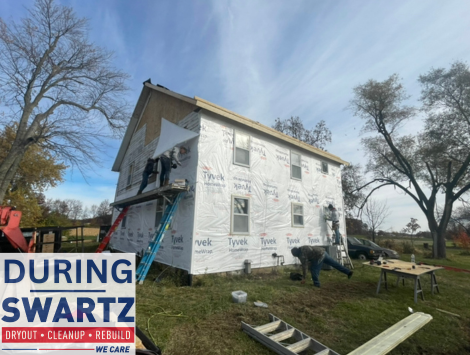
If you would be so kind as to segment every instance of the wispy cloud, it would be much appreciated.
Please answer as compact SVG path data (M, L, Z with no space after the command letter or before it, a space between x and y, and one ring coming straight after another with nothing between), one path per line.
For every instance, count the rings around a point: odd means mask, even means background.
M59 0L64 4L73 6L79 15L90 18L92 30L90 39L116 52L115 64L131 74L129 100L134 105L141 90L143 81L151 76L153 82L190 96L200 96L270 126L276 117L300 116L309 127L321 119L325 120L333 133L333 141L328 150L348 161L365 164L359 133L363 123L346 108L354 87L370 79L383 80L393 73L398 73L412 96L410 103L416 103L421 92L416 77L433 67L447 66L455 59L470 61L470 43L467 38L470 31L470 2L465 0L430 0L398 1L376 0L287 1L275 0L267 2L246 0L180 1L163 1L141 0L137 2L106 0ZM86 186L75 173L72 180L49 193L64 196L77 190L92 191L95 199L114 198L114 189L108 187L117 181L117 174L104 172L112 165L119 145L116 141L107 151L102 169ZM404 214L418 218L423 215L409 198L397 196L396 192L384 191L376 196L387 200L394 212L387 222L389 226L403 224ZM33 0L0 1L0 13L3 18L24 13L23 6L30 6ZM419 130L420 122L404 127L411 131Z

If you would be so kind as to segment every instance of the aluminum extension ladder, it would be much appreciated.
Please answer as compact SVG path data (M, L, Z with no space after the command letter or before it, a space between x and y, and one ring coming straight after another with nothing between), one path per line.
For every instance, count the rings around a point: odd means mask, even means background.
M242 323L242 329L249 335L264 345L278 354L283 355L294 355L306 350L309 349L314 351L316 355L339 355L338 353L327 347L316 340L288 324L272 314L268 314L271 322L257 327L253 327L243 322ZM281 342L290 338L297 340L297 342L290 344L285 344Z
M249 335L279 355L294 355L308 349L314 351L316 355L339 355L338 353L324 345L273 315L269 313L270 323L256 327L254 327L242 322L242 329ZM432 316L421 312L416 312L401 320L390 327L366 343L352 351L347 355L385 355L432 320ZM280 342L290 338L294 338L297 342L290 344L284 344Z
M120 213L104 238L98 247L95 253L102 253L103 251L109 243L111 239L111 237L114 232L126 215L128 211L130 206L126 206L128 207L124 207L124 208Z
M340 244L336 249L337 255L337 259L343 266L350 267L348 268L352 270L355 268L354 267L346 249L344 244L344 240L342 234L340 237Z
M167 200L169 202L166 208L159 225L158 226L153 238L144 254L136 272L136 280L141 284L143 283L160 247L162 241L164 237L165 232L167 228L170 224L174 214L176 211L179 203L185 194L185 192L179 192L173 199L173 201Z

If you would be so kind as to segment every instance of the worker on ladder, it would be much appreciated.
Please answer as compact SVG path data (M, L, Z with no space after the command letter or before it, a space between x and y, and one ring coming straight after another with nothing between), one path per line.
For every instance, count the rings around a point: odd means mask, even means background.
M341 235L339 231L339 216L337 211L335 207L331 204L329 204L328 209L330 211L330 215L329 216L325 216L325 220L329 220L332 221L332 226L331 228L335 234L335 240L334 245L338 245L341 244Z
M173 149L165 151L160 157L161 168L160 181L160 187L167 186L169 183L171 168L176 169L177 165L182 166L178 158L178 153L182 154L186 154L187 150L184 146L179 148L175 146Z

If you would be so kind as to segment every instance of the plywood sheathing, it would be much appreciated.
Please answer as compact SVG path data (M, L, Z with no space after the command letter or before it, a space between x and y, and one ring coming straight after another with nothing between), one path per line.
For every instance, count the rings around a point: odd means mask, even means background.
M144 144L147 145L156 138L160 136L161 122L162 117L173 123L177 124L181 120L198 107L192 104L166 94L155 90L153 91L136 129L138 130L147 124Z

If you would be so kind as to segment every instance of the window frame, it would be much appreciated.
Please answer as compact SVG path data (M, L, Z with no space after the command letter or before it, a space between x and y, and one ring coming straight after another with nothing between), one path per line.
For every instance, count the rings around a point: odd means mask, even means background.
M305 217L304 205L303 203L291 202L291 226L297 228L304 228L305 226L305 221L304 217ZM301 206L302 208L302 215L301 213L303 224L301 225L295 224L295 220L294 216L298 216L301 214L295 213L294 212L294 206Z
M250 235L251 227L250 219L251 211L251 198L246 196L236 195L232 195L231 198L231 213L230 234L233 235ZM248 229L247 232L238 232L234 231L234 216L236 215L240 215L247 216ZM248 201L248 213L246 214L235 214L234 203L235 199L243 199Z
M326 162L322 161L321 164L321 168L322 174L327 174L325 175L329 174L329 164ZM324 170L324 166L326 166L326 171Z
M233 164L245 167L250 167L251 165L251 136L248 134L244 133L240 131L234 130L233 137ZM236 151L237 147L236 142L236 137L238 134L243 135L248 137L249 143L248 141L249 147L247 151L248 151L248 165L236 161ZM239 149L246 150L243 148L237 148Z
M126 229L127 219L127 215L125 215L122 220L121 223L121 229Z
M302 164L301 166L302 160L302 155L299 153L292 151L290 151L290 164L291 166L290 173L291 171L290 178L295 180L302 181ZM300 178L294 177L293 174L293 165L294 167L292 156L294 154L299 156L300 164L301 165L295 165L295 166L300 168Z
M128 173L126 181L126 187L128 187L132 185L132 178L134 167L134 163L131 163L129 167Z
M155 218L154 227L156 231L160 223L167 207L168 202L162 197L160 197L156 199L156 203ZM161 215L158 225L156 222L157 220L157 213L161 213L158 211L159 205L159 201L163 201ZM167 229L168 230L170 230L172 227L173 219L172 219Z

